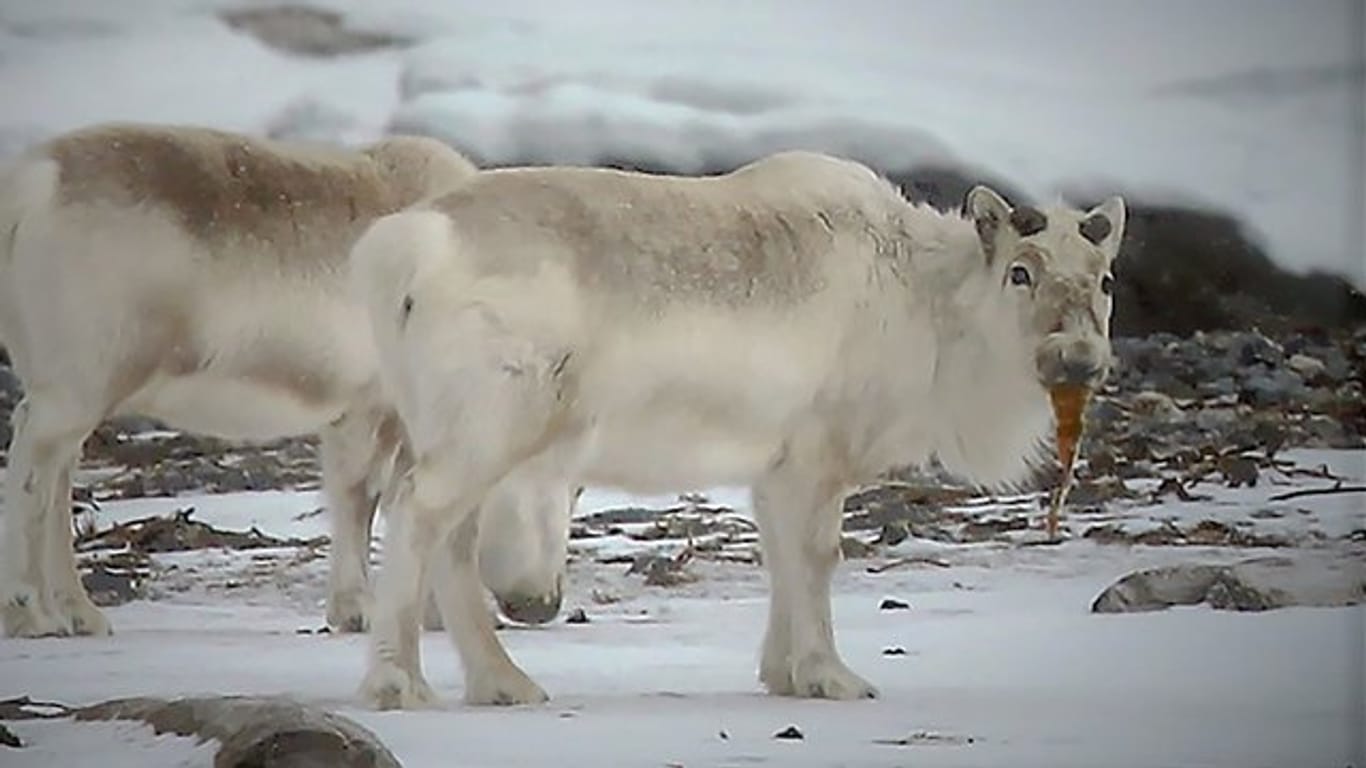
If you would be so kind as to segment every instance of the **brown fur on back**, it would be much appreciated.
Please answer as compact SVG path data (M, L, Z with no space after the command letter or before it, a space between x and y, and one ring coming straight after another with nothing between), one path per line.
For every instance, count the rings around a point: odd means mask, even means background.
M261 250L279 254L310 252L330 261L344 260L344 250L374 217L390 213L409 203L368 156L307 145L274 142L205 129L122 125L103 125L61 136L48 144L47 153L59 165L58 200L70 204L144 205L169 211L188 234L217 255L232 246L267 246Z
M700 300L734 307L795 302L820 290L824 281L824 251L834 249L836 238L866 231L873 212L853 209L839 199L811 200L780 185L758 166L719 177L693 178L657 176L609 170L574 168L523 169L487 171L466 185L431 202L433 208L449 216L486 274L533 272L556 249L568 248L566 263L584 285L598 285L630 301L646 304ZM680 226L709 235L705 242L676 231ZM498 248L498 244L517 241L517 248Z

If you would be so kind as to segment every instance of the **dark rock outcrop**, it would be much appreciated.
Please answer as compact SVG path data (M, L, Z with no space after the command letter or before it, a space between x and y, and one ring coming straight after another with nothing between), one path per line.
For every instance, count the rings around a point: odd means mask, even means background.
M280 5L267 7L224 10L219 14L222 21L230 27L252 36L268 47L291 54L322 58L364 53L385 48L405 47L414 43L410 39L379 32L353 29L347 26L342 14L329 10L299 5Z
M1215 610L1262 611L1291 606L1337 607L1360 604L1366 596L1366 588L1359 566L1352 561L1356 554L1318 557L1302 554L1299 558L1281 557L1254 558L1231 565L1188 564L1143 570L1128 574L1106 589L1092 602L1091 611L1097 613L1124 613L1162 610L1172 606L1206 604Z
M1251 239L1237 220L1222 213L1131 203L1121 258L1115 263L1116 283L1113 333L1123 336L1139 336L1162 332L1185 336L1197 331L1258 329L1268 333L1285 333L1297 330L1348 327L1366 322L1366 298L1343 278L1321 273L1295 275L1275 265L1262 248Z

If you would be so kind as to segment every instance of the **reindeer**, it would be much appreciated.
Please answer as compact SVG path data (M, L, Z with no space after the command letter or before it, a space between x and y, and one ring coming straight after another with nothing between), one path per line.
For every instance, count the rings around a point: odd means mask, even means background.
M1124 228L1124 202L1113 197L1094 209L1013 207L985 186L968 193L965 216L912 205L893 186L859 163L795 151L775 155L716 178L686 178L575 168L489 170L449 194L374 222L352 250L352 284L371 312L383 388L407 430L414 461L399 483L388 522L362 697L380 709L422 707L436 700L422 673L417 640L422 575L432 567L438 606L464 667L466 701L476 705L544 702L546 694L506 653L478 602L475 549L481 517L474 514L492 488L512 472L647 492L740 483L750 486L772 593L758 676L771 694L846 700L877 696L876 688L848 668L836 650L829 583L840 556L841 498L891 466L938 457L947 467L987 486L1016 481L1040 455L1052 418L1046 388L1064 382L1096 386L1110 367L1111 266Z
M109 123L62 135L30 151L0 177L0 343L7 347L26 395L14 414L0 555L0 618L7 636L104 635L111 626L83 589L72 548L71 483L85 437L108 417L137 413L200 434L247 441L320 434L324 495L332 520L327 622L347 632L365 629L370 529L386 476L405 463L402 425L380 395L376 353L364 307L353 300L346 279L349 248L369 222L464 182L476 168L440 142L416 137L391 137L355 151L319 145L275 142L200 128ZM510 617L536 623L551 619L559 609L571 499L566 487L530 488L511 482L488 502L499 513L488 529L482 575Z

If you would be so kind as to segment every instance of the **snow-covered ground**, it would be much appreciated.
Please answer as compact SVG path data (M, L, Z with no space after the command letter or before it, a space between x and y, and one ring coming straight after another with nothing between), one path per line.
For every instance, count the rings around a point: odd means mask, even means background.
M1325 534L1274 550L1100 545L1076 538L1056 547L1019 546L1005 541L955 546L912 539L869 560L847 560L837 578L835 610L839 643L850 664L882 687L881 701L852 703L800 701L764 696L754 677L767 591L759 567L737 563L697 562L698 581L674 587L647 587L622 564L599 564L591 539L575 542L566 609L585 608L591 623L502 630L511 653L553 696L546 707L474 709L462 705L458 663L444 634L427 632L422 644L429 677L446 704L436 712L375 713L360 707L354 695L364 663L364 637L299 633L319 625L324 561L268 550L158 554L155 598L111 609L118 634L108 639L0 640L0 699L22 694L77 705L120 696L284 693L339 710L376 731L407 766L897 766L1360 766L1366 635L1363 608L1288 608L1259 613L1218 612L1202 606L1139 614L1090 614L1090 601L1117 578L1136 569L1179 563L1226 563L1265 554L1304 559L1363 555L1343 534L1365 528L1358 496L1307 496L1280 503L1266 500L1289 489L1326 487L1327 481L1300 476L1235 491L1204 485L1212 501L1114 505L1112 518L1137 525L1156 518L1184 523L1227 514L1232 505L1284 513L1249 523ZM131 726L22 721L8 724L30 747L0 755L5 767L139 765L207 765L210 756L192 743ZM196 518L227 528L306 538L324 531L314 493L271 493L106 502L95 516L98 527L193 505ZM1366 453L1297 451L1287 454L1303 467L1323 465L1353 484L1366 480ZM672 497L642 499L592 489L581 501L579 516L622 506L677 507ZM940 561L872 573L867 566L906 555L929 555ZM708 497L746 514L746 493L716 488ZM791 724L806 736L798 742L772 738ZM886 596L905 601L910 610L879 610ZM1344 575L1361 580L1360 561Z
M0 4L0 156L59 131L107 119L181 121L360 142L393 127L437 134L491 162L537 159L584 163L609 157L656 161L683 169L730 163L782 147L805 146L848 154L893 169L940 161L985 169L1037 195L1121 191L1152 201L1205 203L1234 211L1265 238L1275 259L1294 269L1327 268L1366 286L1360 253L1364 116L1363 11L1356 0L1203 0L1199 3L1033 0L1022 10L983 0L668 1L596 0L568 5L555 1L318 0L315 5L343 10L353 26L412 38L411 47L320 59L283 54L218 21L217 9L266 4L227 0L46 0Z
M891 168L938 162L976 166L1039 195L1123 191L1155 201L1208 202L1248 220L1285 267L1335 269L1366 288L1361 257L1363 86L1361 3L1350 0L1204 0L1197 2L910 0L632 2L318 0L347 13L354 27L414 38L414 45L325 59L286 55L219 21L218 10L253 4L228 0L21 0L0 3L0 159L57 132L108 119L171 121L360 143L393 128L433 132L493 163L528 158L574 162L627 157L695 169L796 145L841 152ZM1251 615L1192 607L1147 614L1091 615L1090 600L1122 574L1179 562L1227 563L1268 550L1116 546L1075 539L1057 547L911 542L884 555L930 555L946 563L867 573L867 561L847 561L837 578L836 628L849 664L882 687L883 700L848 704L777 699L760 694L754 673L767 599L761 569L740 563L697 562L697 582L650 588L602 555L673 545L610 537L576 542L567 608L585 607L592 623L503 631L512 654L554 697L548 706L495 711L462 707L455 655L442 634L423 637L428 676L447 703L439 712L377 714L357 707L364 638L297 633L320 624L324 574L320 552L291 549L158 554L152 599L110 609L118 634L111 639L0 640L0 699L23 694L77 705L122 695L286 692L342 711L377 731L407 766L704 766L1361 766L1366 619L1361 608L1289 608ZM1294 540L1273 554L1307 557L1362 549L1340 537L1363 527L1359 494L1268 503L1269 495L1325 482L1301 476L1247 490L1195 489L1212 500L1114 507L1092 520L1136 532L1171 522L1214 519ZM208 765L207 749L127 725L11 722L29 748L0 752L2 768ZM316 493L275 492L104 503L99 526L194 505L197 520L305 539L325 530ZM626 505L673 506L673 498L638 499L594 490L580 512ZM1364 456L1358 453L1303 457L1362 482ZM744 512L745 495L719 488L710 497ZM910 602L910 611L879 611L886 596ZM791 724L806 735L800 742L772 738Z

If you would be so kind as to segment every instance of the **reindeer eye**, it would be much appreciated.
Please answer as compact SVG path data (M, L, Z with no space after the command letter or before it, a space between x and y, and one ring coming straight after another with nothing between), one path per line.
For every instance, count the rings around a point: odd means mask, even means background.
M1027 268L1018 264L1011 267L1009 274L1009 280L1012 285L1019 286L1029 286L1032 282L1032 278Z
M1114 281L1112 275L1107 274L1102 277L1100 284L1101 292L1107 296L1113 294Z

